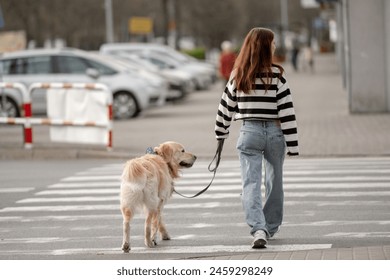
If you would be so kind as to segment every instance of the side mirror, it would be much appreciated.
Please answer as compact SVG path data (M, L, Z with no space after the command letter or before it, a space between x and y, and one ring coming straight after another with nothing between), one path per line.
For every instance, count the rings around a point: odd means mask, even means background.
M92 78L94 79L98 79L100 75L99 71L93 68L89 68L86 70L86 74Z

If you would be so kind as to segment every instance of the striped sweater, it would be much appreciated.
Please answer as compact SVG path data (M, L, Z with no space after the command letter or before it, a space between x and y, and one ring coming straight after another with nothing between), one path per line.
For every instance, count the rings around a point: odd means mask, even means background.
M256 79L255 84L255 89L248 94L236 90L236 83L234 79L234 70L231 76L222 95L221 101L219 105L216 120L215 132L217 139L226 139L229 134L229 129L232 119L237 120L257 120L279 120L281 124L281 128L283 132L287 148L287 153L292 156L299 155L297 127L296 118L291 95L288 84L284 75L280 78L278 78L280 71L277 67L272 67L273 75L271 83L266 93L265 86L258 75ZM262 80L266 80L265 76Z

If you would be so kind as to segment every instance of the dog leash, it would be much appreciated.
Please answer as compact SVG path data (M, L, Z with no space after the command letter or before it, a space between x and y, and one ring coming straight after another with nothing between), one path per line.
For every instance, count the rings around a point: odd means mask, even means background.
M194 198L202 194L207 191L207 189L211 186L216 175L216 172L219 166L219 165L221 158L221 154L223 149L224 139L220 139L222 140L218 140L218 143L216 152L214 157L210 163L208 167L209 172L213 172L213 176L209 184L202 190L196 194L192 196L186 196L180 193L174 189L173 191L177 194L185 198ZM215 160L215 164L214 168L211 168L212 165Z

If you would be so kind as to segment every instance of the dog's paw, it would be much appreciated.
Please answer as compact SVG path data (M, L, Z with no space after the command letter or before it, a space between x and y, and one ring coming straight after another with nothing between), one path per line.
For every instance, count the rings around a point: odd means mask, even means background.
M171 239L168 233L166 232L161 234L162 240L171 240Z
M129 253L130 249L130 244L126 242L122 245L122 249L124 253Z
M157 244L158 243L154 240L145 240L145 245L150 248L152 248L156 246Z

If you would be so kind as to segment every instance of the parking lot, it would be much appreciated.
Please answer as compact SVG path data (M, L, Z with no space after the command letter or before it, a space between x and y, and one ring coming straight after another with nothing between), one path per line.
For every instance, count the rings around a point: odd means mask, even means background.
M165 101L182 99L188 94L196 90L207 89L216 79L216 67L212 64L197 60L183 54L171 48L160 45L148 44L121 44L121 51L111 51L110 45L105 45L104 52L89 52L71 48L27 50L7 53L3 53L0 58L0 75L3 82L8 83L20 83L29 89L33 83L64 83L68 84L79 83L100 83L106 85L112 93L113 101L113 115L115 119L126 119L136 117L143 111L151 107L164 105ZM1 115L12 118L23 116L22 104L26 102L20 92L6 86L1 89L1 98L0 107ZM29 91L33 105L32 110L33 114L44 114L48 113L46 90ZM148 52L143 51L147 46Z
M179 141L193 150L201 157L211 158L214 154L216 146L214 133L215 115L223 87L222 82L217 82L206 90L194 91L182 100L174 102L167 102L164 106L145 110L137 118L125 120L115 120L113 130L113 152L106 152L104 146L59 144L49 141L49 127L43 126L33 126L34 147L33 151L23 151L23 130L21 126L1 126L0 137L1 154L3 158L27 157L66 157L71 158L87 156L92 157L116 157L127 158L144 152L147 147L156 145L162 141L171 140ZM343 88L339 69L334 55L318 55L316 59L316 72L311 74L301 72L293 73L289 65L285 65L291 88L297 113L301 156L307 157L352 156L381 156L390 154L390 135L387 128L390 120L386 114L349 114L348 109L348 98ZM225 143L223 157L230 158L236 157L235 142L238 131L239 122L233 122L229 139Z

